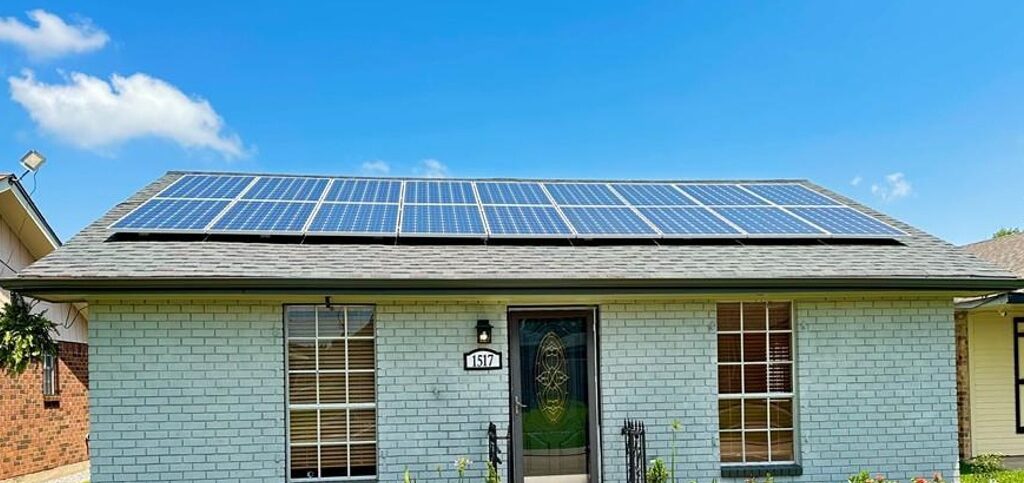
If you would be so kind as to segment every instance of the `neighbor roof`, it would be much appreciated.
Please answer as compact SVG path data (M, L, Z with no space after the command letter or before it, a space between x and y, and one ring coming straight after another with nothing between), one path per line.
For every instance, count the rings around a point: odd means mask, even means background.
M980 258L1012 272L1018 276L1024 276L1024 233L1018 233L969 244L962 248Z
M421 290L442 291L545 291L658 289L662 290L845 289L923 288L978 291L1012 289L1024 286L1014 275L921 231L808 182L794 181L844 202L910 234L893 243L748 243L744 242L669 244L504 244L284 243L271 239L260 241L247 240L116 239L107 226L186 173L171 171L107 213L53 253L1 283L5 287L52 299L81 297L94 292L242 291L369 292Z

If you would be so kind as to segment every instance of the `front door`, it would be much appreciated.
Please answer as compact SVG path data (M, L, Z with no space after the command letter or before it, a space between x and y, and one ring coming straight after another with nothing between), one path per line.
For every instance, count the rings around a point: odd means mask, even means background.
M598 431L596 362L595 313L593 309L526 309L509 311L511 371L512 457L513 481L517 483L583 483L600 481L598 474Z

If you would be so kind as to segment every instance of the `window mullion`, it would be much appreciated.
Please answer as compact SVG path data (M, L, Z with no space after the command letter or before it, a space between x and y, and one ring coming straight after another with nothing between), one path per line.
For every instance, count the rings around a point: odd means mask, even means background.
M319 322L319 311L314 309L314 365L316 373L315 377L316 397L316 402L317 406L316 413L317 448L317 478L322 477L322 441L321 410L319 406L321 402L320 385L320 363L319 351L320 347L319 338L320 331Z
M350 389L350 371L349 356L348 309L346 308L344 312L344 324L343 333L344 337L345 371L345 402L351 404ZM352 438L351 433L351 409L345 409L346 427L346 443L345 448L346 452L347 474L350 478L352 475L351 445Z
M770 304L765 303L765 324L766 331L764 335L765 339L765 357L766 365L765 369L766 373L766 389L769 394L772 392L770 371L772 366L771 353L771 321L769 316ZM767 459L769 462L773 461L772 452L772 436L771 413L771 405L772 399L770 396L765 398L766 422Z
M745 412L746 406L746 389L745 384L746 362L744 342L745 317L744 304L740 303L740 335L739 339L740 343L740 376L741 396L740 403L741 455L741 461L745 463L747 462L746 442L747 438L746 416Z

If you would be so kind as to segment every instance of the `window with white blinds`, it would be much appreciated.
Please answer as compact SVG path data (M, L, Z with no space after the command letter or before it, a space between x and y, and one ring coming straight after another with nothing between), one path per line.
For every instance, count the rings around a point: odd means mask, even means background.
M293 305L286 307L285 314L287 345L289 421L289 473L292 481L326 481L375 478L377 457L376 430L374 322L373 306L334 305L330 306Z
M720 455L722 465L733 464L792 463L796 460L793 379L794 346L793 339L792 305L787 302L738 302L717 304L719 396Z

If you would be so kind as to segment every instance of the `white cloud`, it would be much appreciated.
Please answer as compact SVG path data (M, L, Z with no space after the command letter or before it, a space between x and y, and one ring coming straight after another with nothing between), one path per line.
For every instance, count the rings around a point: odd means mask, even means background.
M66 83L48 84L36 80L32 72L25 70L21 75L8 78L12 99L23 107L41 129L77 146L92 149L114 146L136 138L153 137L171 140L186 148L204 148L214 150L229 158L246 155L240 139L235 135L226 133L223 120L206 100L187 95L170 83L139 73L126 77L114 74L109 81L79 73L71 73Z
M906 179L904 174L899 172L886 175L884 184L873 184L870 191L884 201L894 201L909 196L912 192L912 184Z
M93 26L86 20L73 25L68 24L58 16L38 8L27 13L28 17L35 21L37 25L33 27L25 24L13 17L0 18L0 41L16 45L35 58L52 58L74 53L83 53L101 49L109 40L108 34Z
M390 171L390 165L386 162L382 160L375 160L371 161L362 162L361 170L363 174L367 175L376 176L387 175Z
M448 167L436 159L426 159L420 162L421 164L417 171L421 176L432 178L442 178L448 176Z
M859 186L863 180L862 176L858 175L851 179L850 184L853 186Z

